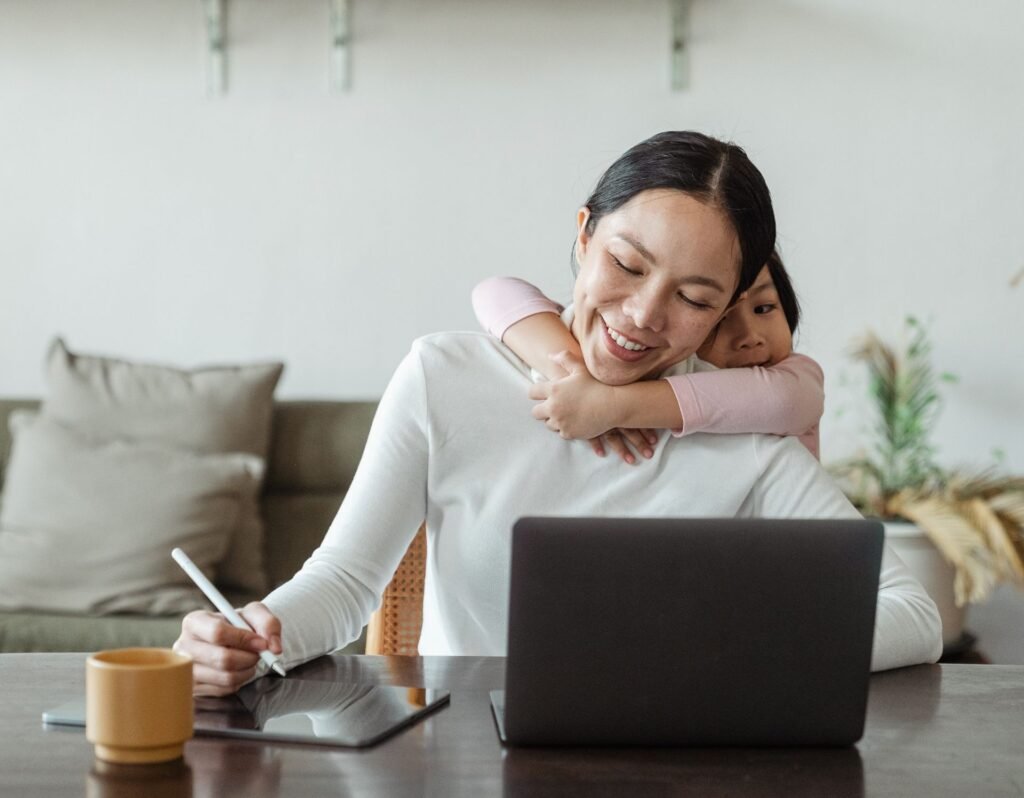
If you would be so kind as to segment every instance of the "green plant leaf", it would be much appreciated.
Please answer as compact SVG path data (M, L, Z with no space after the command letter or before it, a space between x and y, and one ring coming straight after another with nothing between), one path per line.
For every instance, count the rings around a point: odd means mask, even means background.
M860 511L882 517L900 516L921 526L955 569L957 603L982 600L998 581L1007 580L1024 584L1024 478L999 476L991 469L979 472L947 472L938 465L931 437L942 406L939 384L959 381L955 374L933 371L927 325L912 316L906 316L902 345L895 349L869 330L851 349L851 357L866 369L870 412L867 453L831 468L844 490Z

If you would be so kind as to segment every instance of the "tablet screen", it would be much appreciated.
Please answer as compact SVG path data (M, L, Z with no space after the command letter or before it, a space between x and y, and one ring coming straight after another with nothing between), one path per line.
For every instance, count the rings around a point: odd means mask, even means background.
M243 687L234 695L222 698L195 698L195 735L212 735L264 740L351 747L362 747L377 743L431 711L446 704L450 698L447 691L410 687L383 686L285 678L265 677ZM42 713L45 724L85 726L85 699L79 699Z

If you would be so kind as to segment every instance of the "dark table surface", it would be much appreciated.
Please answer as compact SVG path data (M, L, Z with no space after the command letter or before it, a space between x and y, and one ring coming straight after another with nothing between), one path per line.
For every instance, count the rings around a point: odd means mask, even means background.
M504 659L472 657L325 657L301 668L307 678L451 689L451 704L375 748L351 750L198 737L187 744L184 761L167 766L108 768L97 762L82 730L42 726L41 711L83 694L85 654L0 654L0 796L153 796L227 797L298 796L604 796L748 795L765 796L1024 796L1024 666L925 665L872 676L866 734L858 746L846 749L502 749L496 736L486 691L503 686Z

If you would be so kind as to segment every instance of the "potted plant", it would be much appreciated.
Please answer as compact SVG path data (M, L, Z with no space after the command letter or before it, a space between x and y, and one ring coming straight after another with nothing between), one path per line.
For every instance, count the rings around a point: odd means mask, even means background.
M951 649L962 637L966 604L986 600L995 584L1006 581L1024 585L1024 477L1006 476L991 468L974 472L942 469L937 463L930 436L940 408L939 381L956 379L948 375L936 376L931 365L931 348L924 326L912 317L907 317L903 344L895 349L870 331L853 349L853 358L867 367L872 417L868 445L863 453L832 468L848 496L862 513L885 521L887 540L937 603L942 619L944 644Z

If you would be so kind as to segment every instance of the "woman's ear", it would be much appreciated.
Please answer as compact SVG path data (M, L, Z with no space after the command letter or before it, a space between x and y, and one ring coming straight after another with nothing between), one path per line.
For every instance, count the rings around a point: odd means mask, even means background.
M592 236L586 229L590 219L591 213L589 207L583 206L578 210L577 219L578 231L575 251L577 263L584 257Z

